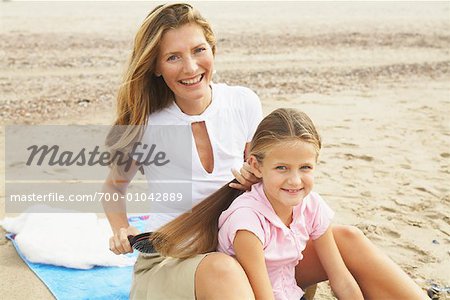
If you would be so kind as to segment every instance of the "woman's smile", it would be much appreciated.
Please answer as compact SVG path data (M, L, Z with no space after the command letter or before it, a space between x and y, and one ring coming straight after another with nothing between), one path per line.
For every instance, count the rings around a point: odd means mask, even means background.
M204 74L205 73L201 74L189 79L185 79L179 80L180 83L186 86L194 86L199 85L197 84L201 82L200 81L204 78Z
M198 115L202 113L211 102L211 91L210 87L214 66L214 58L211 46L207 43L203 30L199 25L193 24L187 24L175 29L171 29L164 33L161 43L155 73L162 76L165 82L175 96L175 102L184 113L190 115Z

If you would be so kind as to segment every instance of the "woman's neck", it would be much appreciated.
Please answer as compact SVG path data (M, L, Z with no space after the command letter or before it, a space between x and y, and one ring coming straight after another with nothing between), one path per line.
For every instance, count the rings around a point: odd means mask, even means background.
M201 115L207 108L211 103L212 101L212 92L210 87L207 94L204 98L195 100L175 99L176 104L177 104L181 111L187 115Z

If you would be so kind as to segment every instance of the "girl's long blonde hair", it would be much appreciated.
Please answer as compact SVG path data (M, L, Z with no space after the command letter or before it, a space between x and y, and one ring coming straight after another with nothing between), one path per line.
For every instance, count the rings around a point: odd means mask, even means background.
M244 192L231 188L227 184L194 207L191 212L184 213L155 232L150 238L156 250L162 255L179 258L186 258L198 254L216 251L218 244L218 220L221 213L229 207L233 200ZM321 148L321 139L311 119L303 112L293 109L286 109L282 108L272 112L261 121L250 144L249 155L255 156L258 161L262 162L267 152L276 144L282 142L299 140L310 143L314 146L318 155Z
M210 46L214 55L216 51L216 39L211 27L207 20L195 9L190 4L182 3L173 4L159 5L151 11L142 24L135 37L132 54L117 96L117 114L114 126L107 138L106 143L112 153L119 151L127 153L134 143L139 140L148 121L149 115L169 106L175 100L174 95L161 76L155 76L156 63L159 53L160 44L163 36L168 30L175 29L187 24L196 24L202 28L206 40Z

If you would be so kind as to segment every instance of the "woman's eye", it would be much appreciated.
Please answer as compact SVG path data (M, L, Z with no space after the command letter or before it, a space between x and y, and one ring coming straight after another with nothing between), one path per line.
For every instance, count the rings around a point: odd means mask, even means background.
M313 167L308 165L306 166L302 166L301 169L304 170L311 170L312 168Z
M284 166L277 166L276 169L279 170L286 170L288 169Z
M200 53L207 50L206 49L205 47L198 47L200 48L196 48L194 52L196 53Z
M172 55L168 57L167 60L168 61L176 61L178 58L178 56L174 55Z

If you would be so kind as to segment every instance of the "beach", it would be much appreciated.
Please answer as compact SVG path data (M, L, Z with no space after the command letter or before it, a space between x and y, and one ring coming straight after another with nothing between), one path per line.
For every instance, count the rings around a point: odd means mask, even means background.
M434 283L440 286L450 286L450 71L450 2L200 2L194 4L212 24L217 37L216 70L214 81L250 87L261 98L264 115L279 107L292 107L305 111L317 126L324 140L317 171L315 188L336 213L334 223L353 225L361 230L424 289ZM0 2L0 89L1 147L5 147L5 126L19 124L110 124L114 121L116 93L131 51L134 33L147 14L157 3L139 2L11 2ZM4 299L52 299L51 294L21 260L2 230L0 241L0 297ZM13 215L5 211L5 180L1 179L0 219ZM334 299L327 283L321 283L316 299ZM0 159L0 169L4 178L6 161L2 152Z

